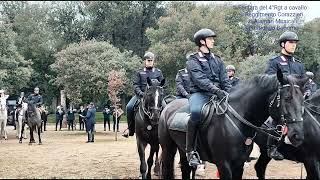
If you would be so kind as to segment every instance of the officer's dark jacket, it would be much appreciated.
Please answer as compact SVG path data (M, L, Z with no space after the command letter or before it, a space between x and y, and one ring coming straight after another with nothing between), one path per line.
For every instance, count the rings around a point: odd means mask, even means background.
M190 93L201 92L214 92L218 88L230 92L231 86L224 64L219 57L212 54L212 53L205 56L200 51L191 55L188 59L187 63L187 68L190 78Z
M157 79L160 83L164 78L162 72L157 68L150 68L152 69L142 68L144 69L139 69L136 73L136 74L133 85L135 94L138 96L142 97L144 92L147 85L147 77L149 77L151 79Z
M86 108L84 108L82 112L81 109L80 109L78 113L82 115L82 116L86 116L87 112L88 109ZM79 116L79 119L84 119L84 117Z
M240 81L241 80L237 77L233 77L232 79L229 79L230 83L232 87L236 86Z
M104 118L108 118L111 113L111 110L109 108L105 108L103 111Z
M61 115L57 109L56 114L56 120L62 120L63 118L64 113L65 115L65 113L62 109L62 113Z
M265 73L270 75L272 74L276 74L279 67L281 69L283 74L287 75L294 74L300 75L301 77L305 76L305 72L303 64L297 59L291 56L283 55L282 53L282 55L272 58L269 60L267 68L265 72Z
M43 100L41 95L40 94L34 95L36 94L32 94L28 96L28 102L33 101L34 104L38 106L43 104Z
M74 120L75 118L75 112L71 111L73 112L70 112L70 109L67 114L68 114L68 115L67 119L70 120Z
M93 124L91 123L95 124L96 122L95 123L95 118L96 108L94 107L90 108L89 108L86 115L86 119L88 124Z
M190 80L188 72L186 68L182 69L180 69L177 74L175 79L176 83L176 95L178 96L182 96L186 97L190 92Z

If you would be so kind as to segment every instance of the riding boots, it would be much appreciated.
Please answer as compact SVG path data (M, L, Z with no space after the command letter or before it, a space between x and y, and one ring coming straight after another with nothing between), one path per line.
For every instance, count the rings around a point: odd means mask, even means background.
M275 160L283 160L284 158L284 157L281 153L277 151L277 146L275 145L276 143L274 139L273 139L269 136L268 135L267 146L267 153L269 157Z
M186 152L188 163L189 161L189 166L195 167L201 164L200 156L199 155L195 148L195 143L197 132L198 123L194 122L191 120L189 120L188 123L186 137Z

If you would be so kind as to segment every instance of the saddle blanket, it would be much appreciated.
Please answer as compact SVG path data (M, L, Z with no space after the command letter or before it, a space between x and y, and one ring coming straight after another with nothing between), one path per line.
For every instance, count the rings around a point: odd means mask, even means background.
M187 125L190 118L189 105L187 105L182 107L176 112L176 113L173 118L173 119L170 124L169 127L170 130L174 130L184 132L188 131L187 130Z

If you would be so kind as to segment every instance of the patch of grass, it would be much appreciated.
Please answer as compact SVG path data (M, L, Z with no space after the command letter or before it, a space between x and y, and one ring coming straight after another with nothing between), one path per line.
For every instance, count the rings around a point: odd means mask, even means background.
M101 112L96 112L96 122L99 123L97 122L102 122L102 124L104 119L103 117L103 113ZM50 114L48 117L48 122L51 123L55 123L55 114ZM126 116L124 115L122 115L120 121L121 122L126 122ZM78 124L79 117L79 114L76 113L75 116L75 122L76 120ZM113 122L112 116L110 114L110 122Z

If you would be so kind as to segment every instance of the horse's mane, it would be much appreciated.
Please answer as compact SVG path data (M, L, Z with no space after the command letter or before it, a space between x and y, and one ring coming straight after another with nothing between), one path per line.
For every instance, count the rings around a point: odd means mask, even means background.
M320 90L319 88L316 92L309 97L309 101L317 105L320 104Z
M258 88L265 92L273 92L277 90L279 84L277 79L276 75L272 75L262 74L263 75L258 75L248 80L241 81L236 87L235 85L234 91L230 94L234 97L237 97L242 95L242 94L250 92L251 88L252 89Z

